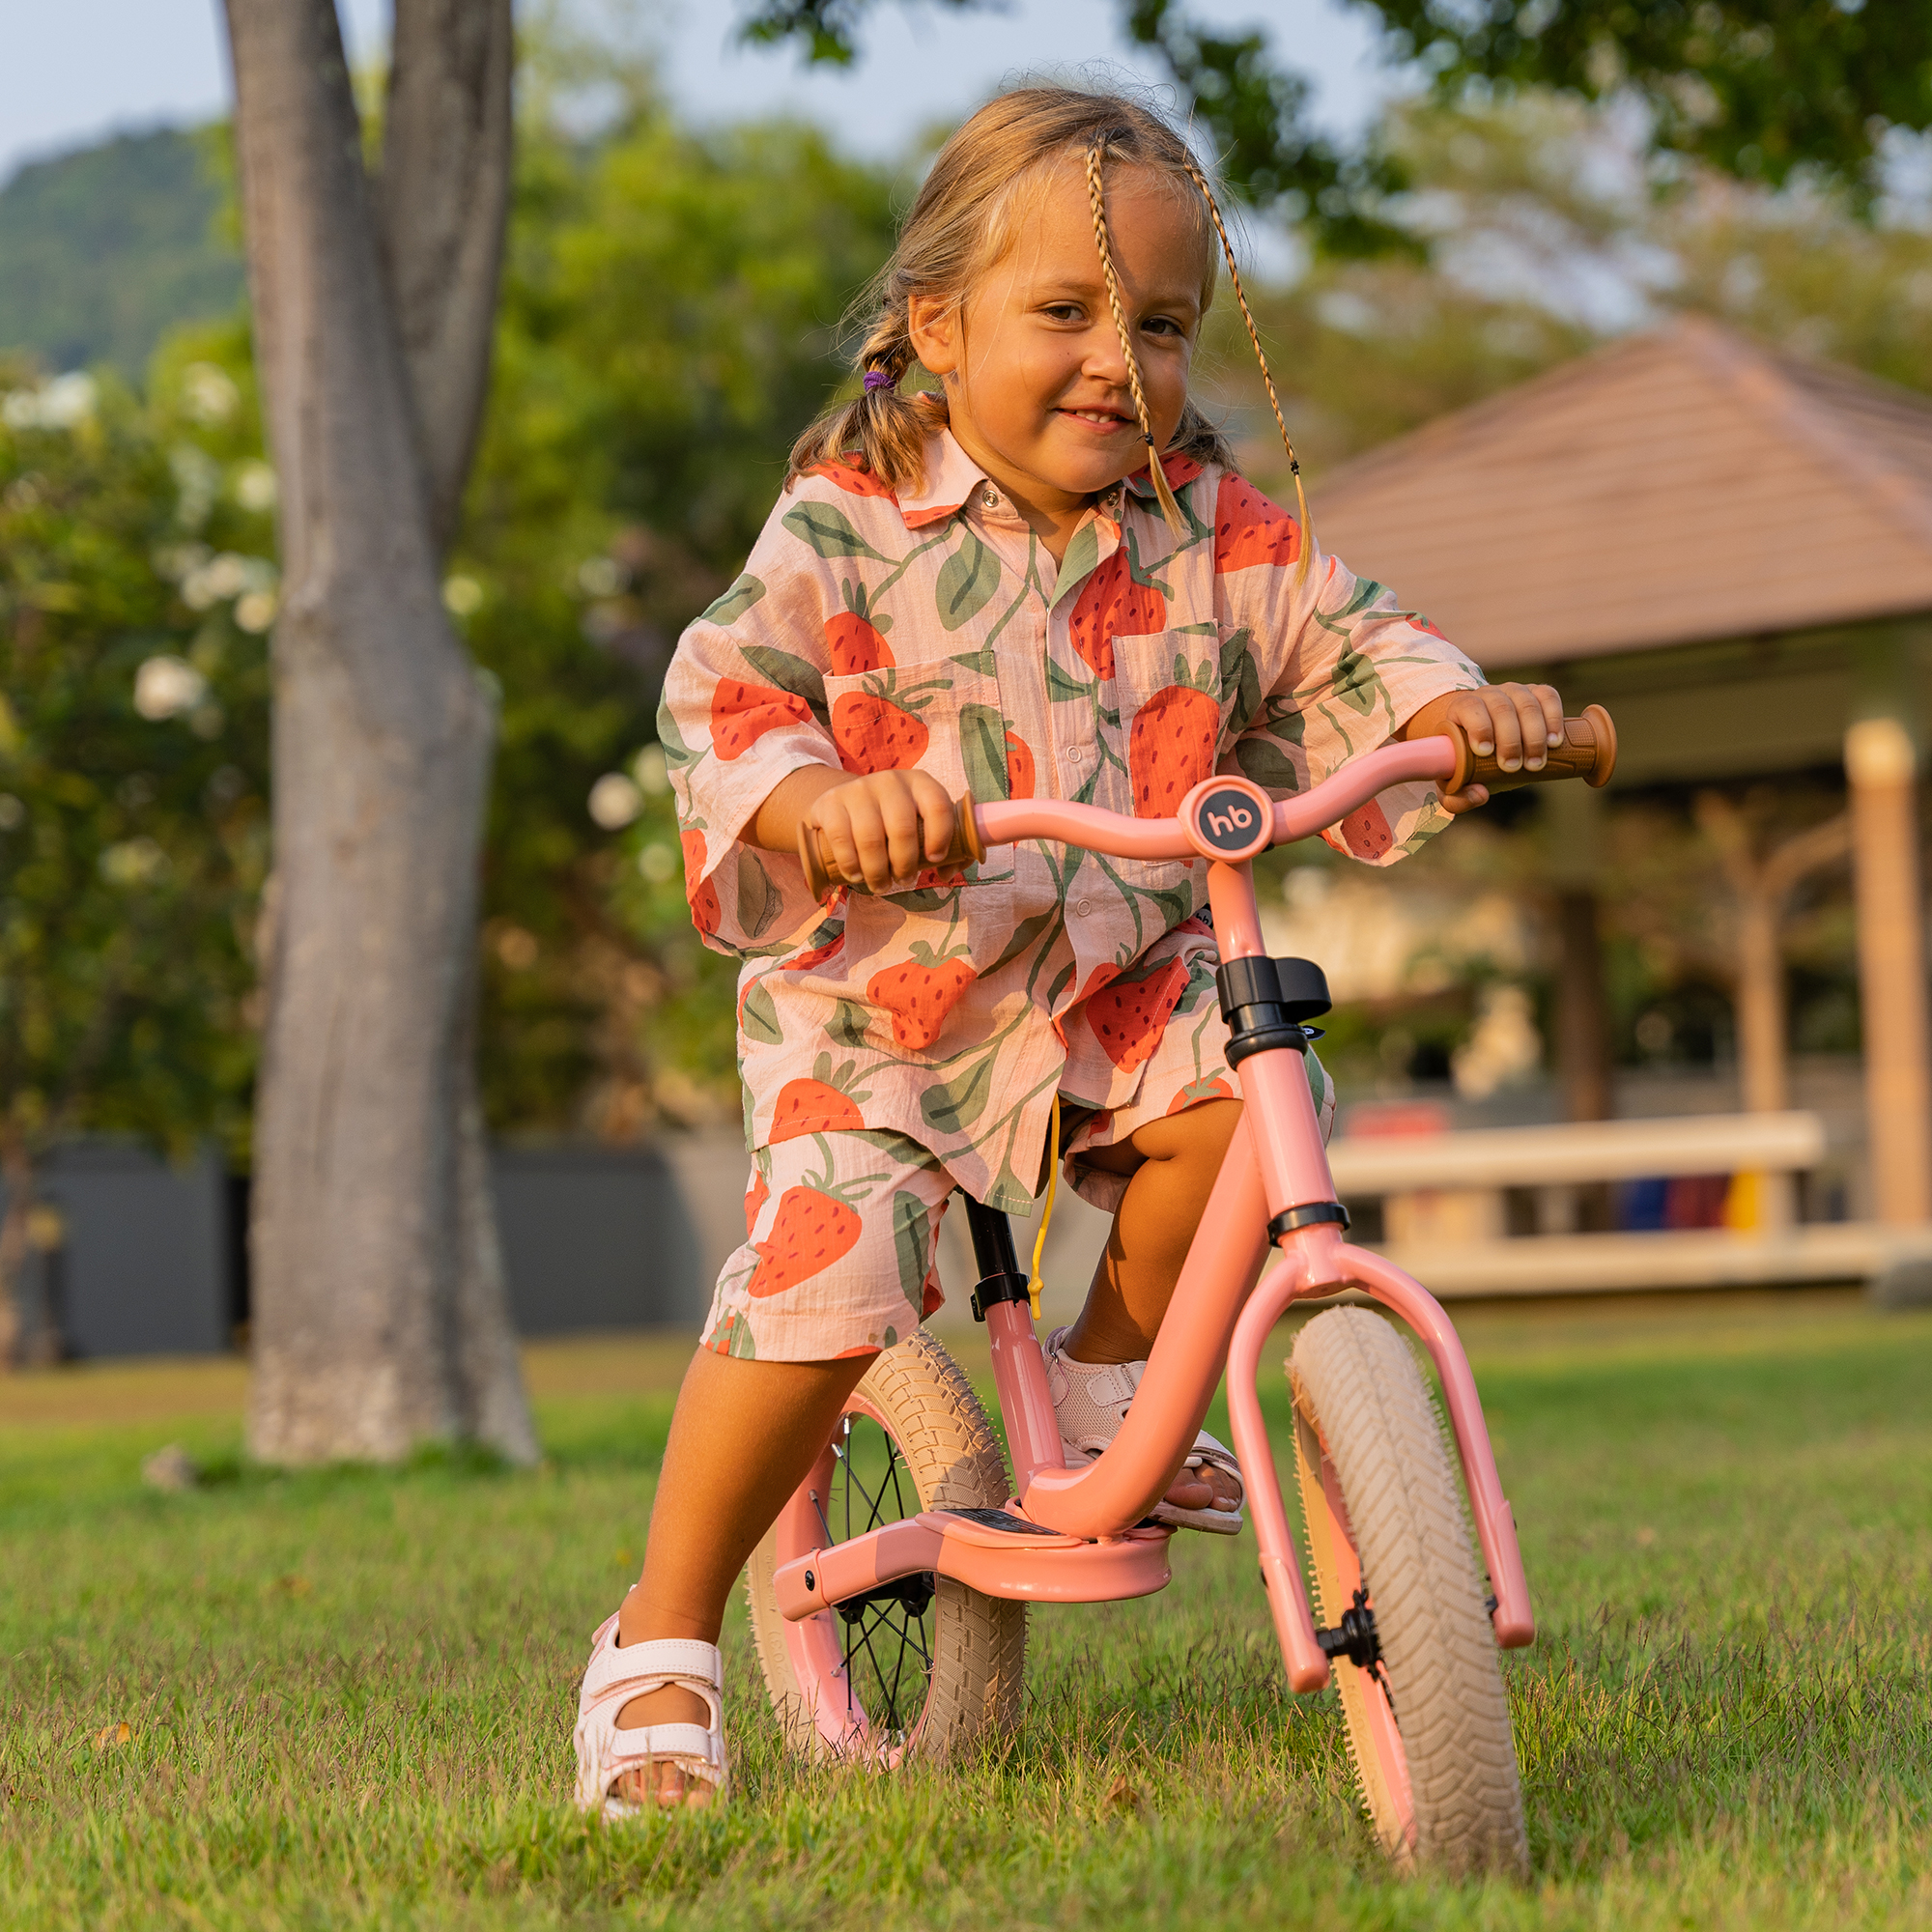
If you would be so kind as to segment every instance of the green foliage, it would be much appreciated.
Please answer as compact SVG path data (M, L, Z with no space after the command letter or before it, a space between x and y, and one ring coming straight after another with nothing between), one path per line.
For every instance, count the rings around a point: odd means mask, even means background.
M1378 146L1346 152L1311 124L1308 111L1315 88L1305 76L1275 62L1267 34L1258 29L1218 33L1171 0L1119 0L1120 24L1130 43L1150 49L1172 78L1186 119L1206 132L1233 193L1259 209L1277 209L1307 226L1325 250L1344 257L1410 249L1409 239L1379 216L1379 201L1404 184L1401 171ZM744 40L766 44L796 43L809 61L849 66L861 56L857 31L872 0L756 0L740 29ZM955 10L989 6L989 0L942 0Z
M266 862L266 631L274 600L266 509L273 479L256 458L251 404L243 386L185 342L156 369L156 402L146 408L114 384L72 376L40 386L16 370L0 404L0 1138L11 1159L35 1159L55 1136L81 1130L137 1132L179 1151L212 1128L239 1136L254 1061L244 1004L252 979L247 938Z
M17 1557L0 1583L0 1920L16 1927L753 1926L1487 1928L1502 1932L1923 1926L1932 1889L1927 1514L1932 1511L1932 1318L1874 1316L1851 1297L1785 1294L1649 1310L1472 1313L1462 1318L1523 1541L1540 1638L1507 1661L1534 1862L1529 1886L1394 1876L1351 1803L1336 1700L1288 1694L1247 1538L1177 1537L1172 1586L1139 1603L1038 1608L1031 1619L1026 1717L1005 1746L948 1769L800 1768L782 1757L737 1605L724 1634L736 1800L725 1813L602 1826L571 1808L569 1729L589 1634L635 1576L679 1362L646 1343L530 1351L550 1465L525 1474L445 1461L379 1475L354 1469L270 1476L237 1466L238 1421L166 1406L170 1369L99 1372L91 1428L79 1424L95 1371L61 1378L66 1425L0 1430L0 1532ZM143 1490L139 1461L173 1436L222 1479L184 1495ZM1277 1364L1264 1380L1278 1453L1289 1455L1287 1388Z
M1548 0L1354 0L1383 27L1383 59L1421 64L1446 102L1487 98L1491 91L1555 90L1594 101L1634 92L1648 112L1650 143L1745 179L1780 186L1799 169L1847 186L1867 210L1876 191L1879 150L1889 128L1923 130L1932 125L1932 14L1919 6L1827 0L1627 0L1613 6ZM1399 155L1374 143L1352 154L1341 152L1308 122L1312 82L1278 61L1265 32L1216 33L1171 0L1117 0L1124 34L1163 61L1190 122L1208 130L1234 190L1258 207L1284 206L1329 253L1345 257L1411 248L1411 237L1389 214L1385 200L1410 179ZM848 65L858 56L857 31L872 0L756 0L741 32L754 43L797 43L808 59ZM944 0L953 8L990 6L993 0Z
M216 229L220 201L218 130L165 130L114 137L101 145L21 167L0 193L0 349L26 350L55 371L110 361L129 375L142 369L160 337L181 323L229 314L242 295L242 270L238 251Z
M1847 185L1869 204L1881 142L1889 127L1922 131L1932 125L1932 13L1922 6L1860 0L1629 0L1610 6L1570 0L1367 0L1392 33L1392 52L1422 61L1450 99L1476 83L1515 89L1556 88L1595 101L1633 89L1649 111L1653 143L1748 180L1778 185L1805 168Z
M469 641L502 687L501 737L489 843L484 1061L488 1110L497 1124L631 1133L657 1108L700 1115L736 1102L731 965L702 949L689 923L674 823L654 741L658 688L678 632L732 582L777 495L787 445L847 372L837 356L840 312L891 248L891 179L837 157L823 136L804 127L764 124L703 138L679 128L640 85L628 119L587 150L539 121L523 131L493 400L453 573L476 587ZM600 830L585 806L600 778L616 821Z

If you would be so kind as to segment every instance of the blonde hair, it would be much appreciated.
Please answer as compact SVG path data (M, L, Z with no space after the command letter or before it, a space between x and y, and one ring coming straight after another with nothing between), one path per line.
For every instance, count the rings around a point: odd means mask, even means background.
M999 96L968 120L942 148L904 222L894 254L853 307L866 328L853 363L863 375L885 378L825 412L798 440L791 453L785 487L815 465L856 460L895 492L921 483L927 438L947 420L945 397L928 392L908 396L898 386L917 359L910 333L910 298L937 295L960 306L974 281L1011 246L1030 200L1053 171L1074 160L1084 169L1099 261L1156 494L1177 536L1189 533L1160 464L1164 452L1235 469L1236 459L1219 429L1189 400L1165 452L1155 450L1137 354L1121 301L1104 192L1103 166L1110 159L1171 185L1197 213L1203 257L1201 310L1206 315L1219 271L1211 236L1218 241L1291 463L1302 526L1302 570L1311 545L1300 472L1212 185L1179 132L1149 108L1119 95L1031 85Z

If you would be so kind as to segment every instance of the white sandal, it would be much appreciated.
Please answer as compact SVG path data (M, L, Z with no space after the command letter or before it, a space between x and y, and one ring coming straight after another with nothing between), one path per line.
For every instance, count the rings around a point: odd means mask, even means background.
M580 1712L574 1735L578 1772L575 1797L581 1808L613 1818L641 1815L647 1807L617 1797L612 1788L625 1774L668 1762L711 1787L713 1806L724 1800L728 1771L722 1719L722 1657L717 1645L691 1639L662 1639L619 1647L617 1640L618 1614L613 1614L596 1631L580 1695ZM698 1694L706 1703L709 1726L690 1721L619 1728L616 1716L635 1697L676 1684Z
M1094 1460L1111 1443L1125 1418L1148 1362L1144 1360L1116 1365L1087 1365L1071 1359L1063 1352L1067 1327L1051 1332L1044 1345L1048 1386L1061 1429L1063 1452L1069 1467L1078 1467ZM1237 1534L1243 1523L1242 1502L1238 1498L1232 1507L1181 1508L1163 1499L1152 1508L1151 1519L1161 1523L1228 1535ZM1184 1465L1189 1470L1208 1466L1220 1469L1241 1485L1240 1467L1232 1452L1205 1430L1199 1433Z

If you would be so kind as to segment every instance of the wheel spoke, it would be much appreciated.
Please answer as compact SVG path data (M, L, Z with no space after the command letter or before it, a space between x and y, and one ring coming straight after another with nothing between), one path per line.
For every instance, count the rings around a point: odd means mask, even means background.
M887 1596L849 1606L859 1613L842 1623L840 1642L849 1698L878 1735L901 1743L917 1721L934 1667L931 1635L932 1599L920 1610L900 1597ZM891 1433L867 1417L843 1416L834 1441L836 1492L816 1507L829 1544L861 1535L918 1514L917 1487L907 1488L911 1472ZM829 1523L836 1517L844 1533L835 1540ZM862 1420L879 1431L876 1446L870 1430L857 1427Z

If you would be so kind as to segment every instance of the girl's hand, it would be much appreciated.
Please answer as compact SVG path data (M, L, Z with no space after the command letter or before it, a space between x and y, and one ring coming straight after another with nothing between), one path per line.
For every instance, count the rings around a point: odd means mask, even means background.
M892 770L838 783L820 793L803 814L803 822L823 833L831 850L833 870L851 884L863 882L875 894L913 879L923 867L943 860L952 842L956 808L933 776L923 772Z
M936 780L924 772L889 771L856 779L815 763L791 772L760 806L751 829L753 842L764 849L796 854L802 824L825 834L832 852L832 870L850 884L863 882L875 893L914 878L924 865L939 863L950 849L955 827L955 808Z
M1556 690L1547 685L1505 683L1444 695L1420 708L1395 735L1406 742L1444 734L1450 723L1462 730L1478 756L1494 755L1504 771L1542 769L1548 748L1563 743L1563 703ZM1486 786L1474 783L1460 793L1443 793L1441 803L1450 813L1459 814L1486 804L1491 796Z

